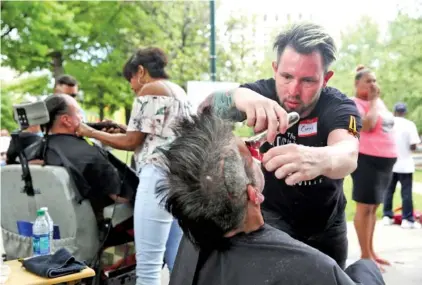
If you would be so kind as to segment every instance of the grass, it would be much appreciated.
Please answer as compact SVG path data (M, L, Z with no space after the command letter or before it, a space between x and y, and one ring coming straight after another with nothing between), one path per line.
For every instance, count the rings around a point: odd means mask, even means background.
M355 213L356 203L352 199L352 180L350 176L347 176L344 181L344 192L347 200L346 211L345 209L347 221L352 221ZM121 160L129 165L130 165L131 159L133 152L129 152L120 150L113 150L112 153ZM414 208L422 211L422 195L415 193L414 192L413 197ZM393 209L401 205L401 200L400 191L398 188L395 192L393 200ZM417 170L414 175L414 181L422 182L422 170ZM378 218L382 218L382 204L378 209L377 214ZM247 133L247 129L245 128L241 131Z
M422 169L417 169L414 174L413 177L413 179L414 181L422 183Z
M352 180L350 176L347 176L344 182L344 192L347 200L347 204L345 212L346 212L346 217L348 221L352 221L355 213L356 203L352 199ZM413 199L414 209L422 210L422 195L413 192ZM394 194L393 201L393 209L397 208L397 207L401 206L401 201L400 190L401 189L397 188ZM377 213L377 217L382 219L382 205L379 206ZM422 176L422 171L419 171L419 175Z

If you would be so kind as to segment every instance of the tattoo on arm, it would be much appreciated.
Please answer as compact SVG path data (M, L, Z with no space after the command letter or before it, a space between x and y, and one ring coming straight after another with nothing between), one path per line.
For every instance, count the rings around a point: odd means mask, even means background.
M233 100L233 95L236 89L225 91L218 91L214 92L207 97L200 105L198 109L200 113L204 108L210 106L214 113L218 116L222 118L240 122L246 120L246 114L236 109Z

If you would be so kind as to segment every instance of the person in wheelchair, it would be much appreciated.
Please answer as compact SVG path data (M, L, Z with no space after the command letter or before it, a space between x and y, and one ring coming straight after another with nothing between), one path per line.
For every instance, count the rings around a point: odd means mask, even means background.
M82 199L89 199L99 225L103 222L103 210L105 207L115 203L128 203L133 200L134 195L129 187L122 187L122 178L118 170L110 161L111 154L95 145L90 141L76 135L75 131L82 120L78 103L73 97L63 94L58 94L47 97L45 103L49 113L50 121L43 127L45 134L44 139L26 148L25 152L29 163L33 163L56 166L62 166L67 169L77 188ZM133 237L121 236L113 236L112 231L105 245L107 246L124 243L133 239ZM132 229L133 225L133 221L124 221L124 228ZM138 185L134 185L135 189Z
M367 260L360 260L343 271L331 257L291 237L284 232L265 224L260 206L264 199L262 192L264 185L264 177L258 162L254 160L244 142L233 135L233 124L213 116L210 110L206 109L192 120L184 119L174 129L178 135L167 150L162 150L166 159L168 178L162 188L170 190L166 196L164 192L158 192L168 210L179 222L184 234L170 279L170 285L253 284L337 284L384 284L381 273L373 261Z

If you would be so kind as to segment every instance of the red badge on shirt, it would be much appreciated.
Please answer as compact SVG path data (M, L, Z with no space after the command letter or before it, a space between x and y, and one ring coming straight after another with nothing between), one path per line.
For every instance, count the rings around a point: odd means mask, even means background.
M313 136L317 134L317 127L318 117L310 119L301 121L300 121L298 129L298 136L301 137L306 137Z

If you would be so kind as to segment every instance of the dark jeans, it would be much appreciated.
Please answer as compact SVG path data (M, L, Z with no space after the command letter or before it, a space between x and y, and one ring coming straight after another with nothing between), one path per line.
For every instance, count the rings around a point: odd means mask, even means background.
M315 248L333 258L342 269L344 270L348 253L347 224L346 224L344 212L338 216L330 227L329 227L322 232L307 236L303 236L293 229L290 224L286 221L278 214L272 211L262 210L262 212L265 222L273 227L278 229L288 234L293 238L303 242L308 245Z
M401 186L402 208L402 218L411 222L414 222L413 210L412 191L413 173L393 173L393 176L385 194L383 211L385 216L393 218L392 204L393 200L393 196L398 182L400 182Z

